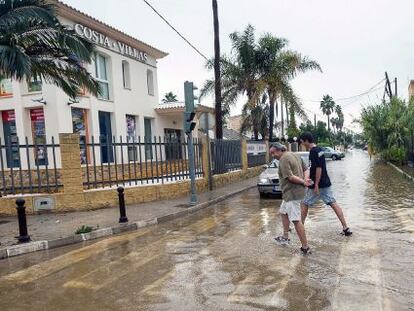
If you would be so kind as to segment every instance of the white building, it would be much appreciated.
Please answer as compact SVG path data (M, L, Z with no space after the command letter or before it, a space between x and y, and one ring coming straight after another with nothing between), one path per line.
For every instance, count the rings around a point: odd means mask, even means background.
M24 142L27 136L30 143L35 141L39 144L51 141L52 136L57 143L59 133L80 133L82 141L88 141L93 137L127 137L182 136L182 119L183 105L159 105L157 74L157 61L168 54L159 50L58 1L58 14L63 23L70 26L80 35L96 44L97 50L92 63L87 65L89 70L102 86L103 92L99 99L86 93L81 95L76 103L71 102L65 93L53 85L33 81L29 83L6 80L0 81L0 137L3 143ZM7 154L8 166L13 158L19 157Z

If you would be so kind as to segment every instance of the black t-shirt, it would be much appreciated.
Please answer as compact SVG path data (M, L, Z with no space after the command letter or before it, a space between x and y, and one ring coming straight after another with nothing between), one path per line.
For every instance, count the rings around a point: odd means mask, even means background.
M322 169L321 178L319 184L319 188L326 188L332 185L326 169L326 163L324 153L321 147L316 146L311 149L309 155L310 173L310 177L315 183L316 172L316 168L320 168ZM308 188L314 188L314 185L313 185Z

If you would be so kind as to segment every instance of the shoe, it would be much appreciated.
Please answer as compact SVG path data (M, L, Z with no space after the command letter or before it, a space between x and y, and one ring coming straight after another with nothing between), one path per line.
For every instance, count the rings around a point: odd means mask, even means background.
M279 236L275 238L275 241L280 245L288 245L290 241L290 239L288 238L283 237L285 236Z
M351 233L349 226L348 228L344 229L342 232L343 235L347 236L351 236L352 235L352 231Z
M309 247L306 248L306 249L302 247L300 249L302 253L302 254L306 256L307 255L312 254L312 253Z

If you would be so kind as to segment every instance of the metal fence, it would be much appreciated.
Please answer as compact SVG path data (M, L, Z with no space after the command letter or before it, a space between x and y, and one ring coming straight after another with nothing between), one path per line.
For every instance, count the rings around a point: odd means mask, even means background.
M45 193L51 193L58 192L61 186L60 179L60 173L57 163L59 150L59 146L52 137L48 144L45 136L35 138L33 143L29 143L27 136L22 144L16 136L8 136L5 141L0 140L0 196L22 194Z
M266 164L266 143L262 141L258 141L250 140L251 141L247 141L247 152L248 166L249 168Z
M213 174L222 174L228 172L237 170L242 169L241 140L216 140L218 139L211 141L211 157L212 161L211 165Z
M92 137L89 142L81 143L81 158L84 165L84 186L86 189L101 188L122 185L131 186L141 184L149 184L170 182L189 179L188 150L188 141L185 139L173 139L157 137L152 138L130 137L125 138L121 137L101 137L98 139ZM197 139L193 139L195 158L196 177L203 177L204 171L202 160L202 143Z

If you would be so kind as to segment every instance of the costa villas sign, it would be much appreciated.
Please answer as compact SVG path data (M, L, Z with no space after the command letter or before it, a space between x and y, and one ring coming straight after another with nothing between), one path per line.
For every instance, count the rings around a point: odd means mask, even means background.
M90 41L105 48L109 49L122 55L138 60L138 61L146 63L148 59L147 53L138 50L126 44L119 41L114 40L102 34L83 25L79 24L75 24L74 27L75 32L80 36L85 38Z

